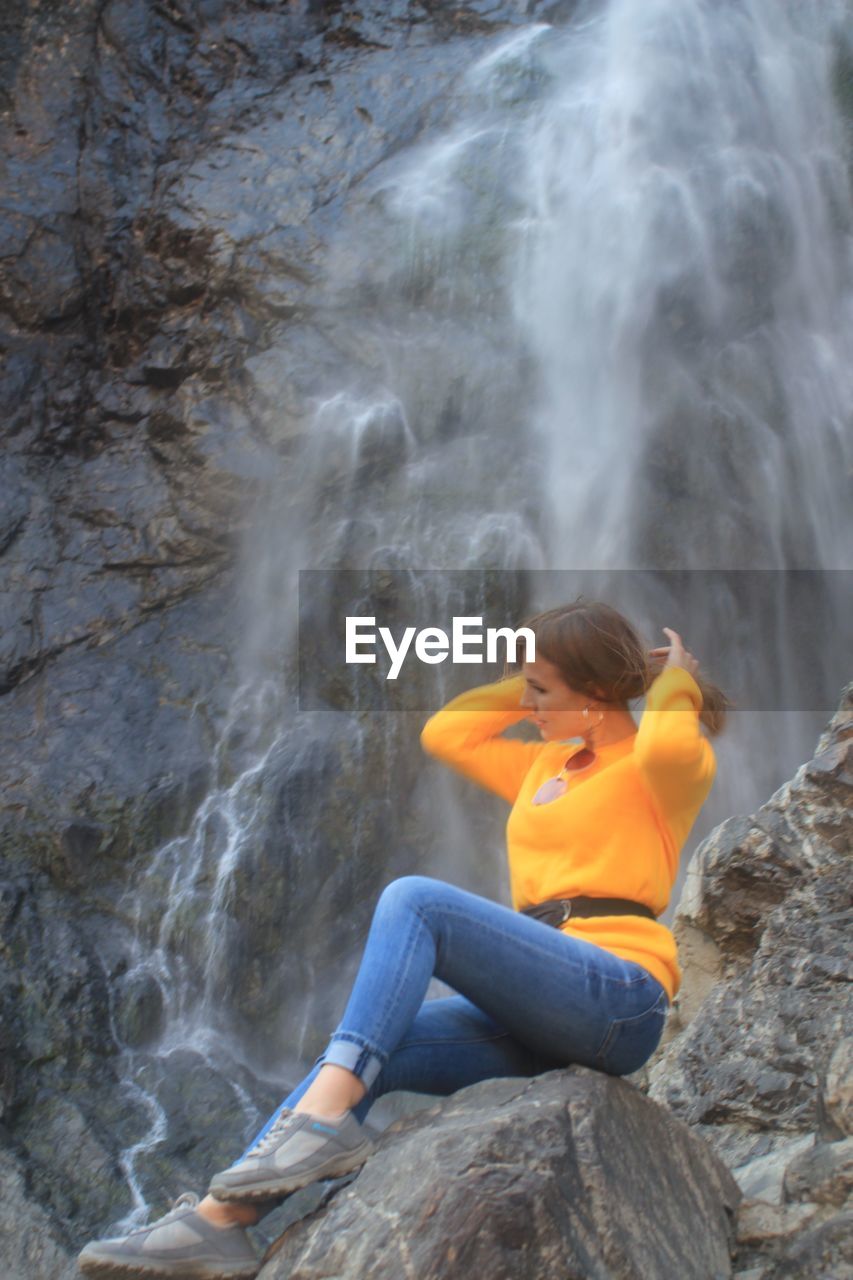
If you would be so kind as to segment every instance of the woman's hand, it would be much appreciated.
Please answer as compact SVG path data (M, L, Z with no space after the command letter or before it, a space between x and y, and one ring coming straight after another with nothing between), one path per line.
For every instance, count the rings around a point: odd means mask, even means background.
M680 636L672 629L663 626L662 630L671 638L671 645L652 649L648 652L653 656L668 655L664 668L678 666L683 668L694 675L700 663L691 653L684 648Z

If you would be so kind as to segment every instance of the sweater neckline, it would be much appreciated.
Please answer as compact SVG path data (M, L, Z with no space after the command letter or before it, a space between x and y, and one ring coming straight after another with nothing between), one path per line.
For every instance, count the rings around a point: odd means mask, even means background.
M606 752L622 749L632 746L637 736L636 730L635 733L627 735L623 738L594 749L595 755L599 756ZM563 749L569 749L574 746L577 746L579 750L583 748L584 744L575 740L562 740L549 745L555 747L559 746Z

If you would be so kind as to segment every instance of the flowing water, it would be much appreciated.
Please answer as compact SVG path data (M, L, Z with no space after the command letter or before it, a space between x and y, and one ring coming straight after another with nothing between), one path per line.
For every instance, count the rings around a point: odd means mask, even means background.
M774 0L618 0L578 9L569 27L532 23L494 41L455 85L442 128L378 166L353 194L333 244L319 298L339 367L304 399L294 447L246 552L243 677L214 767L218 780L186 834L158 851L127 902L136 967L155 976L165 999L160 1041L144 1055L128 1051L128 1089L139 1089L140 1063L190 1044L227 1073L233 1061L271 1071L286 1047L294 1073L333 1028L375 889L394 874L419 868L497 896L503 883L501 821L474 817L455 782L411 763L420 717L387 714L382 690L313 713L297 701L298 570L394 570L408 578L409 621L423 627L435 607L505 604L507 615L584 595L610 600L636 620L652 645L666 643L661 626L674 626L715 676L723 672L710 643L727 644L725 673L742 701L719 745L717 786L682 858L726 815L753 811L810 753L849 673L850 603L840 584L849 566L853 317L850 190L841 112L833 90L833 59L845 5ZM429 865L414 862L417 841L402 837L408 813L428 818ZM234 1079L237 1112L254 1124L256 1107ZM151 1145L162 1138L163 1114L151 1094ZM435 706L446 692L443 668L433 668ZM487 570L516 571L503 589L484 575ZM334 600L315 599L310 616L321 621ZM133 1221L146 1207L135 1177ZM130 1175L145 1140L125 1156ZM802 693L804 667L820 677ZM458 595L460 569L475 589ZM321 639L307 667L320 668Z

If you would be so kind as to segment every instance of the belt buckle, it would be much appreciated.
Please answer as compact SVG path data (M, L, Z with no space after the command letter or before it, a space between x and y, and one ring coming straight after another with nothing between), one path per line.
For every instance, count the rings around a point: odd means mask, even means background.
M572 905L571 900L565 899L560 900L562 916L560 924L564 923L570 918L572 910Z

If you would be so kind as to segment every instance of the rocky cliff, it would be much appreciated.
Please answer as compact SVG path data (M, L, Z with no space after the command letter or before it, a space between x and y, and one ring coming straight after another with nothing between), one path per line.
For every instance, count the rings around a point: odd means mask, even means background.
M376 362L351 317L335 316L324 297L330 238L358 181L442 114L443 90L489 36L529 19L528 4L428 5L124 0L5 4L0 15L0 102L4 172L0 233L0 623L0 820L2 1065L0 1119L16 1195L28 1193L66 1243L133 1208L124 1156L155 1131L160 1107L183 1114L155 1166L139 1170L143 1195L153 1193L170 1162L191 1181L216 1158L217 1141L204 1118L220 1107L242 1128L279 1099L235 1063L225 1084L198 1045L173 1057L181 1088L145 1053L163 1025L163 990L134 967L135 939L155 937L169 891L170 860L210 789L227 791L255 751L253 720L228 722L245 620L241 600L242 542L272 478L286 486L294 442L306 428L310 398L341 365ZM243 876L266 884L263 902L237 894L270 955L290 948L311 982L310 955L322 926L304 907L323 883L328 918L344 920L323 943L342 962L352 951L383 865L352 866L352 823L341 821L322 843L306 814L305 791L330 775L357 783L358 769L340 748L302 742L300 759L283 748L260 797L271 822ZM228 985L215 999L258 1025L288 997L284 985L260 981L256 955L232 952ZM204 924L203 890L175 927L198 957ZM396 792L404 785L405 761L380 756L372 765ZM364 837L384 847L377 816L364 812ZM143 1083L129 1087L120 1057L132 1053ZM154 850L169 854L140 899ZM310 867L299 850L314 844Z
M751 817L733 817L714 831L694 856L675 928L688 968L668 1042L649 1066L649 1096L662 1102L712 1145L733 1172L744 1194L738 1217L739 1265L749 1280L773 1280L777 1277L840 1277L853 1272L850 1193L853 1186L853 1062L850 931L853 909L851 886L853 751L853 686L847 686L837 712L818 741L814 756Z

